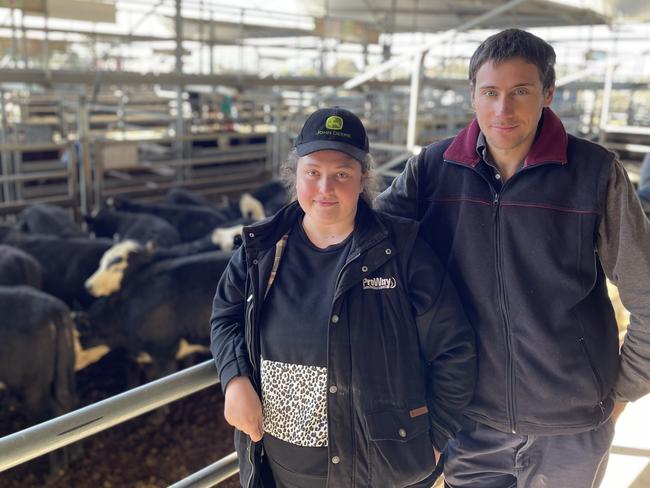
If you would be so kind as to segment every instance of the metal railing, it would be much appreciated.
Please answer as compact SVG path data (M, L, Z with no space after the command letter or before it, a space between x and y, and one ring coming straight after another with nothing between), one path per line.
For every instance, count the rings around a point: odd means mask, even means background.
M209 360L202 363L88 406L7 436L0 439L0 472L70 444L213 385L219 382L213 360ZM238 470L235 452L172 486L177 488L200 487L212 486L235 474Z
M0 183L2 190L2 199L0 199L0 214L13 214L36 202L42 202L55 203L67 207L76 208L79 188L77 174L77 166L73 143L42 143L38 144L18 143L8 143L0 144L0 153L2 157L2 169L0 173ZM22 163L22 154L37 151L57 151L62 153L67 150L69 157L67 165L54 163L55 169L33 171L24 171L29 164ZM39 183L46 180L66 181L60 190L51 195L29 197L24 190L24 184Z

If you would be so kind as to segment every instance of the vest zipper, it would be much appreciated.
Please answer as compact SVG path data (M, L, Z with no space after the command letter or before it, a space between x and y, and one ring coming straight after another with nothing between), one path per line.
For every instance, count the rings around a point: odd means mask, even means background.
M500 193L495 191L493 200L493 204L495 209L494 219L495 225L495 259L497 279L497 287L500 313L504 326L504 339L506 350L506 387L507 391L506 396L506 414L509 428L512 433L516 433L517 427L515 420L514 381L513 347L512 344L511 329L508 316L506 310L506 293L503 272L501 245L500 214ZM507 183L502 186L501 191L503 190Z

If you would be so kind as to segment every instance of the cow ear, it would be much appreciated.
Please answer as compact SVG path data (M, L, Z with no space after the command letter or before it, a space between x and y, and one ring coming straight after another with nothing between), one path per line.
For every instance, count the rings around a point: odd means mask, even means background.
M153 254L156 250L157 249L157 245L155 241L152 240L148 240L145 245L145 249L149 254Z

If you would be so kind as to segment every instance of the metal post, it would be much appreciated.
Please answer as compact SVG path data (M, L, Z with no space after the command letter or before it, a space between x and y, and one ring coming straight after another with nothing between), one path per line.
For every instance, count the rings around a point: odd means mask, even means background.
M183 85L180 81L176 93L176 102L177 108L175 134L176 139L175 146L177 160L182 160L184 156L183 144L182 137L184 133L183 106ZM176 38L176 62L175 69L178 76L182 75L183 69L183 62L182 58L183 52L182 13L181 4L181 0L175 0L176 12L175 20ZM177 169L177 180L184 181L185 168L182 166Z
M8 124L6 110L5 92L0 90L0 113L1 121L0 140L0 144L5 144L8 140ZM1 154L2 174L6 176L10 175L11 157L11 153L3 148ZM7 202L11 201L12 197L11 192L11 186L9 181L4 181L2 185L2 192L3 200Z
M13 174L18 175L22 174L22 166L23 152L17 148L21 143L19 131L14 129L11 135L11 139L16 148L13 152L12 165ZM23 187L24 183L18 180L13 183L13 198L18 201L23 199Z
M408 150L412 151L415 147L417 140L417 122L419 102L421 87L421 83L424 60L427 54L427 50L414 56L411 78L408 124L406 143Z
M49 80L50 75L49 68L49 11L48 0L44 0L44 10L43 14L44 26L43 54L43 69L45 70L46 76Z
M79 145L79 157L80 169L79 173L80 185L80 207L83 214L89 214L92 203L92 181L90 155L89 126L88 111L88 106L86 96L82 94L79 98L77 129ZM103 178L103 172L95 168L94 178L98 179Z
M11 54L12 60L12 64L13 68L18 68L17 43L16 35L15 16L15 11L14 4L12 1L10 9L10 18L11 36L12 56Z
M67 144L68 158L68 187L68 196L72 203L72 208L76 221L80 222L79 208L78 187L78 171L77 144L75 140Z
M210 13L209 17L210 21L209 38L209 71L210 75L214 75L214 40L215 42L214 33L214 13L212 9L210 9ZM216 85L213 85L213 94L216 89Z
M609 113L610 102L615 66L614 62L610 59L608 62L604 84L601 110L599 128L599 135L598 137L599 143L603 144L606 138L607 124Z
M29 59L28 52L28 46L26 34L26 30L24 22L24 11L21 11L21 22L20 20L22 35L22 50L23 68L27 70L29 66L28 57Z

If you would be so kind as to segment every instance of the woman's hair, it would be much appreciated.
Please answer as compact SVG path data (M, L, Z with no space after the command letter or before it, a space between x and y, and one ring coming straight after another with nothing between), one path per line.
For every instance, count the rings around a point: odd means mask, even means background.
M373 199L377 191L377 182L375 174L373 170L375 164L372 156L369 152L364 161L360 161L362 172L362 191L360 196L371 208ZM280 167L281 172L280 175L282 181L290 192L290 201L297 199L296 188L297 165L300 158L294 147L289 153L287 157Z

